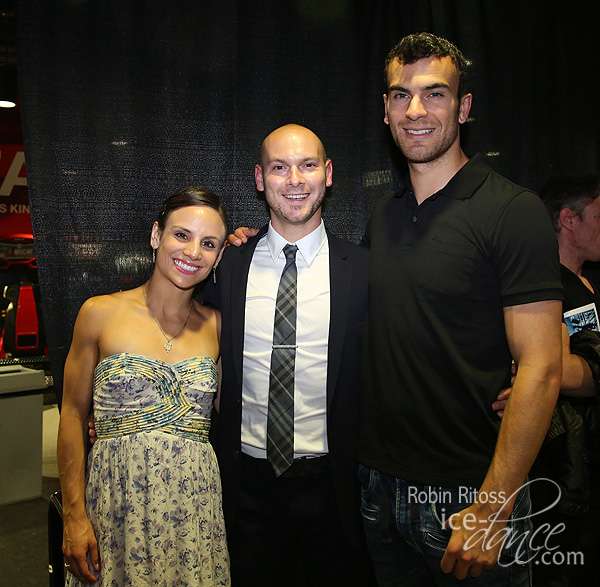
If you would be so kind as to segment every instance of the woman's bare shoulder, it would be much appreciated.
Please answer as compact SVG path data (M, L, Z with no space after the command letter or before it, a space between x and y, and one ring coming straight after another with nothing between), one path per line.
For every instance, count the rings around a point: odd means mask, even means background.
M203 322L205 321L211 323L216 322L220 323L220 319L221 315L220 311L215 309L208 306L203 305L195 300L194 303L194 307L195 311Z
M134 294L135 290L128 290L126 291L120 291L109 294L95 296L87 299L82 306L80 310L80 316L87 319L101 318L107 314L113 315L120 310L125 310L137 298Z

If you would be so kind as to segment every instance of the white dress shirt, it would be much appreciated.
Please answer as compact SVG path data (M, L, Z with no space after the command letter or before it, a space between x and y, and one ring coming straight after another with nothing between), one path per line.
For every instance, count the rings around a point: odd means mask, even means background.
M328 453L326 411L327 358L330 312L330 282L328 241L323 221L312 233L293 243L299 248L296 255L297 277L297 310L295 378L294 383L294 458L321 455ZM257 244L249 270L245 310L245 327L243 361L242 406L242 451L256 458L266 458L266 437L270 368L276 298L280 279L285 263L283 248L288 242L269 225L267 233Z

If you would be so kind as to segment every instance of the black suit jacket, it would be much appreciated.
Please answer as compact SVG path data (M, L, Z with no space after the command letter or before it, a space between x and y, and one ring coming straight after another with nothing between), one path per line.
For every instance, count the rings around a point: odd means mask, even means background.
M368 299L368 250L337 238L327 231L329 245L330 285L330 325L328 347L327 386L327 428L329 452L339 513L349 545L360 548L361 532L359 489L357 474L356 442L358 419L358 393L362 338ZM221 348L222 372L220 407L218 418L218 430L214 442L221 472L225 520L228 527L233 527L239 496L241 468L241 427L242 371L246 292L249 269L256 245L268 229L265 225L258 234L240 247L227 247L216 273L216 285L209 278L204 293L204 303L222 310Z

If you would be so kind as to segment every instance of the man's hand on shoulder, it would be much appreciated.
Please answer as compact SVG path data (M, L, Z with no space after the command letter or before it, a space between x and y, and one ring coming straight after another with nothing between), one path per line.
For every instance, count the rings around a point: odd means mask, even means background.
M249 238L256 235L259 231L259 229L246 227L238 227L233 234L229 234L226 242L228 245L241 246L241 244L246 243Z

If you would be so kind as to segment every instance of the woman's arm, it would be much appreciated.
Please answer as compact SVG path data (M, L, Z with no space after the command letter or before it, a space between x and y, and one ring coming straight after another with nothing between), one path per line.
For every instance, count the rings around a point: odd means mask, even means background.
M89 551L91 562L95 569L99 570L99 558L95 534L85 512L85 493L86 439L87 421L92 401L93 371L98 361L99 315L98 303L93 299L88 301L82 306L75 325L73 340L65 365L63 394L58 439L58 465L62 493L64 528L63 539L63 551L70 570L76 577L86 584L94 583L96 578L89 569L86 558Z

